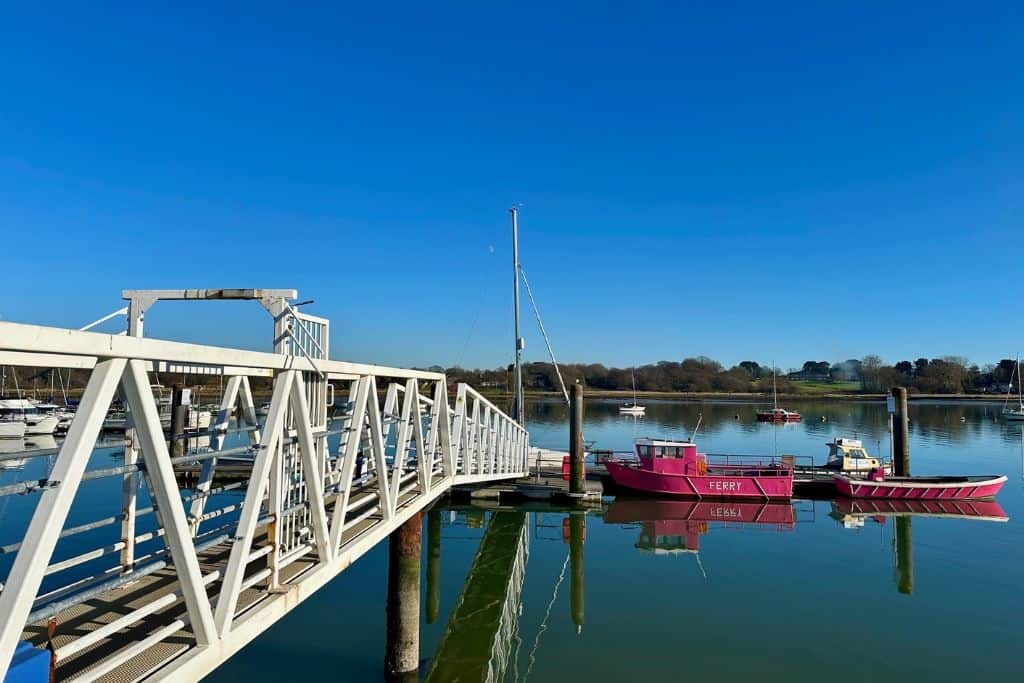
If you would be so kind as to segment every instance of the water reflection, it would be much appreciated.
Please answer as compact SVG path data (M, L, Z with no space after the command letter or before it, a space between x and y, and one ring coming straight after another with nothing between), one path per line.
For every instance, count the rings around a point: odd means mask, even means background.
M435 680L675 680L681 672L706 682L764 678L771 680L974 680L977 676L976 652L986 652L986 680L1010 680L1018 675L1016 642L1006 637L1024 612L1024 544L1020 544L1024 505L1024 478L1012 477L995 503L852 501L792 501L794 505L620 498L584 515L536 504L512 509L441 505L424 519L420 675ZM300 674L317 681L345 671L362 680L380 678L385 629L381 607L387 566L386 547L371 551L251 647L214 672L212 680L283 680ZM636 436L688 434L703 413L698 443L709 452L769 453L777 435L779 451L823 459L834 436L858 437L873 451L887 452L888 422L883 403L811 402L793 405L808 418L805 423L778 429L755 422L755 403L647 402L647 419L618 416L616 401L589 401L585 436L612 450L629 449ZM998 404L911 404L912 455L915 474L1024 472L1022 426L998 423ZM567 433L565 408L555 402L530 406L531 443L564 449ZM850 643L858 643L886 623L885 657L851 657Z
M529 553L529 540L526 513L513 511L498 511L491 514L477 552L426 676L427 681L499 681L504 678L511 662L518 661L518 650L513 657L513 643L518 642L519 620L522 610L520 601Z
M790 531L795 528L796 518L793 505L789 503L767 502L695 501L643 498L617 498L605 511L604 520L606 524L641 524L641 531L634 547L639 551L657 554L698 553L700 549L700 537L709 532L713 525L726 528L733 527L756 526L777 531Z
M40 455L37 451L44 450L52 450L56 449L58 442L52 435L33 435L20 439L0 439L0 470L19 471L23 469L30 458ZM16 457L22 454L26 457Z
M951 520L1007 522L1010 516L995 501L876 501L843 499L827 502L796 501L792 503L768 502L698 501L645 498L620 498L606 503L601 512L572 510L523 511L511 509L489 510L463 507L459 513L464 526L483 528L483 534L464 582L444 625L443 634L427 665L426 680L498 681L528 679L539 661L550 661L556 654L545 651L545 636L553 619L569 623L582 638L586 600L584 550L587 543L587 519L603 518L603 526L616 534L625 531L635 551L642 555L691 555L704 580L710 579L701 561L702 540L710 534L727 542L715 545L716 554L737 545L747 579L759 574L761 557L775 557L766 551L776 543L802 536L819 540L820 532L799 529L805 524L815 525L814 505L829 506L829 521L836 520L840 535L834 537L842 544L842 529L862 529L866 522L884 527L891 516L894 520L889 553L895 591L904 595L914 595L914 554L913 517L946 525ZM451 533L452 525L441 527L442 511L432 511L428 516L426 622L431 623L440 617L441 533ZM525 600L527 568L531 553L531 525L535 542L541 542L549 564L562 565L556 580L550 585L543 580L530 594L537 602ZM622 609L615 597L600 589L599 611ZM531 612L542 615L538 626L524 629L523 615ZM598 582L617 568L597 565ZM568 605L556 607L568 581ZM770 532L747 535L737 532L753 530ZM876 560L867 556L861 561L868 564ZM828 534L829 525L819 528Z
M996 501L916 501L857 499L841 498L830 502L833 511L829 514L846 528L862 528L866 520L885 525L887 518L911 517L915 516L943 518L972 519L984 521L1005 522L1010 519L1002 508Z

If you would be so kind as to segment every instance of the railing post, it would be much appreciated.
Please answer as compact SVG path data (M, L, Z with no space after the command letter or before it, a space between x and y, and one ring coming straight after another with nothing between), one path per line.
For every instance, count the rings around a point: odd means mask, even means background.
M120 537L124 545L120 553L120 560L122 575L134 570L136 525L137 496L139 476L138 471L130 471L123 474L122 483L121 525ZM126 409L126 424L125 441L123 461L126 468L137 466L138 460L137 433L133 425L133 419L130 409Z
M267 510L270 516L270 520L266 528L267 542L272 548L267 560L270 572L266 582L267 588L272 590L280 586L280 565L283 543L284 506L283 502L284 496L283 485L284 453L285 447L280 442L283 437L279 437L271 454L270 466L268 480L267 503ZM253 486L251 480L249 486ZM288 396L285 400L287 405Z

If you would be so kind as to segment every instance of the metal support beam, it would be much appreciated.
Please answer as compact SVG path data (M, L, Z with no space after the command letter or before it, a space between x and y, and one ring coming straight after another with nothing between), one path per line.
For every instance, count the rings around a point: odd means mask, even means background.
M267 487L271 467L279 451L285 420L285 412L294 375L290 372L283 372L276 378L270 409L251 472L250 481L224 577L215 615L217 631L222 639L230 631L243 579L247 559L261 511L263 497ZM270 514L278 517L280 510L271 510Z
M0 625L0 681L5 677L24 625L40 587L45 571L65 522L106 414L126 365L125 359L112 359L99 362L90 377L76 415L49 477L50 486L42 492L20 548L8 575L5 588L0 595L0 614L4 617Z
M131 360L124 374L123 385L128 403L135 417L135 427L139 438L140 448L151 487L150 492L165 530L165 542L171 554L198 646L207 646L216 639L213 615L178 489L166 444L157 407L142 362L137 360Z

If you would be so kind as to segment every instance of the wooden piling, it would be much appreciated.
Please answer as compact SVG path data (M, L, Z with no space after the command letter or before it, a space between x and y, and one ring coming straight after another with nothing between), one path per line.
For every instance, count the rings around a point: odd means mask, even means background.
M441 514L439 509L433 508L428 512L427 593L426 620L428 624L436 623L440 612L441 590Z
M893 416L893 475L898 476L910 476L909 425L909 418L907 396L907 390L903 387L894 387L891 392L895 402L895 412Z
M570 472L569 491L570 495L577 494L581 495L585 493L583 426L584 403L583 394L583 386L578 383L573 385L570 403Z
M187 442L183 437L185 432L186 418L189 405L183 400L184 394L184 385L180 383L174 383L172 391L171 416L170 431L172 457L182 457L185 453Z
M419 657L420 581L422 542L422 514L418 512L389 535L389 550L386 621L385 678L390 681L414 681L418 679Z

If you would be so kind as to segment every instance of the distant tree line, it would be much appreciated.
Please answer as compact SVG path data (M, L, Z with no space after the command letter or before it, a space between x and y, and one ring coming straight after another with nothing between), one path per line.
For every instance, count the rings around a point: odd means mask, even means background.
M907 387L912 393L946 394L967 393L995 393L1008 390L1015 363L1013 359L1004 359L995 364L980 366L958 356L900 361L889 366L874 354L860 359L848 359L840 362L808 361L800 368L777 372L775 381L780 392L794 391L803 382L838 384L836 390L876 393L884 392L895 386ZM771 392L773 367L753 361L743 361L729 368L710 358L701 356L680 361L662 361L633 368L610 368L600 364L563 364L560 369L567 385L579 381L592 388L606 390L631 390L634 373L637 391L684 392ZM472 370L456 367L446 369L436 366L430 369L445 372L450 382L465 381L481 389L508 390L512 383L512 366L488 370ZM560 388L554 367L549 363L524 363L524 385L529 390L556 391Z
M957 356L905 360L889 365L876 355L868 355L860 359L848 359L840 362L806 361L801 367L775 373L779 393L790 392L809 382L835 385L835 391L881 393L895 386L907 387L912 393L942 394L1007 392L1016 369L1014 359L1003 359L994 364L979 366ZM710 358L700 356L679 361L662 361L633 368L610 368L600 364L565 364L559 366L567 386L578 381L593 389L627 391L632 389L634 373L637 391L677 392L768 393L772 391L772 366L746 360L728 368ZM88 376L88 372L64 370L58 381L50 369L1 367L0 396L14 396L16 387L23 395L45 397L60 396L60 384L70 385L73 394L78 395ZM481 390L509 391L512 384L512 366L490 369L447 368L432 366L428 370L446 373L450 384L464 381ZM529 391L560 391L554 366L545 362L524 363L524 385ZM203 385L202 400L219 395L220 378L208 375L196 376L162 373L151 375L151 381L168 387L176 381L192 387ZM253 392L262 395L271 392L270 378L251 378ZM1013 377L1014 390L1020 379Z

